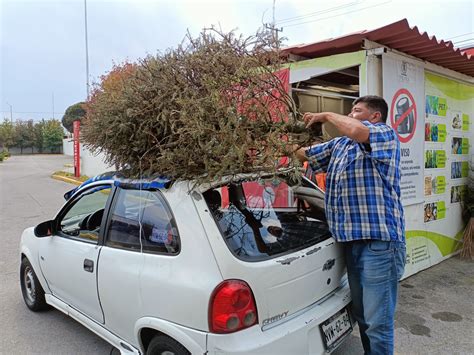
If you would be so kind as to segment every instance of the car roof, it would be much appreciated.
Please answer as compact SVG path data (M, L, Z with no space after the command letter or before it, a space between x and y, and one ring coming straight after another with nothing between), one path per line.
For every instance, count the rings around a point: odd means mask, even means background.
M85 181L80 185L64 194L65 200L69 200L77 191L82 190L86 186L99 182L112 182L116 186L127 188L133 188L146 190L153 189L166 189L170 187L173 181L165 177L160 176L148 177L140 179L131 179L124 177L123 173L115 171L112 171L101 174L95 176Z
M76 192L82 189L86 186L102 181L108 181L116 186L124 188L148 190L153 189L168 189L175 181L163 176L157 175L149 177L144 177L140 179L134 179L126 178L122 172L116 171L109 171L95 176L87 180L77 187L65 193L64 196L65 200L69 200ZM245 173L241 174L229 175L210 183L198 184L192 184L190 190L195 189L202 193L212 188L225 185L232 182L250 180L261 178L277 177L275 174L267 173ZM279 170L277 175L284 175L294 170L290 168L284 168ZM303 179L307 180L303 175Z

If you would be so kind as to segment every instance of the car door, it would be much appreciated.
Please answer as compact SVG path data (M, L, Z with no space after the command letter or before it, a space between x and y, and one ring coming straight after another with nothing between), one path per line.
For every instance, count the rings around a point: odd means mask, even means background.
M84 314L97 321L103 323L104 319L98 295L97 282L97 269L98 259L101 247L99 241L102 235L102 231L109 200L112 194L112 186L108 184L96 184L83 190L72 198L59 213L55 221L56 231L52 237L41 243L40 252L40 263L43 274L47 281L53 295Z
M117 188L110 211L108 225L100 258L98 285L100 298L103 308L107 328L132 344L138 346L136 342L135 326L137 319L146 316L163 315L162 308L167 308L166 301L169 294L165 287L169 284L173 284L173 270L179 270L173 267L172 260L179 253L180 243L176 226L170 210L160 191L139 190L128 188ZM167 310L172 314L173 310Z

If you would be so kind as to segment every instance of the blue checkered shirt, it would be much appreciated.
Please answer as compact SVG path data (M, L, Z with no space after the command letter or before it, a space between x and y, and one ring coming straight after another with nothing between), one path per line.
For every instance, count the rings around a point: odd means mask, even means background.
M317 172L327 172L325 207L327 219L331 233L340 242L365 239L372 239L388 241L405 241L404 232L404 214L400 196L400 143L393 129L382 123L372 124L365 120L363 124L370 129L369 143L359 143L347 137L339 137L325 143L311 147L306 152L311 168Z

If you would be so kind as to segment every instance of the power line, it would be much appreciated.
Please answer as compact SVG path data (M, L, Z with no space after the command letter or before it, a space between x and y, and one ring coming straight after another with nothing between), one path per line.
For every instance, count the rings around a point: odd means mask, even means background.
M447 40L450 40L456 38L462 37L468 35L473 34L474 32L469 32L471 33L467 33L459 35L458 35L451 37L447 38Z
M392 2L392 0L390 0L382 3L369 6L363 8L357 9L343 13L331 16L320 18L313 20L284 26L285 27L289 27L301 25L314 22L328 19L340 16L347 14L351 14L357 12L371 8L372 8L386 4Z
M455 44L455 45L459 43L467 42L472 41L474 40L474 36L473 38L471 38L459 41L458 41L452 43Z
M463 51L474 48L474 40L473 42L469 42L465 44L459 45L461 46L456 46L456 48L462 51Z
M287 18L277 21L277 24L280 24L288 22L292 22L306 18L313 17L319 14L329 13L330 12L335 11L349 7L356 5L361 2L357 1L356 1L354 2L337 6L331 8L302 15Z

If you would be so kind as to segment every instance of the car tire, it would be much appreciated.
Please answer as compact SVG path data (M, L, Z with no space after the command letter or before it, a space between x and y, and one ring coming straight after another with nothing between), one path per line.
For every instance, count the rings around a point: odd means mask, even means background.
M22 294L25 303L29 309L36 312L44 310L48 308L48 306L45 300L45 293L30 263L28 259L24 258L21 263L20 272L20 282Z
M179 343L173 339L164 335L156 335L151 341L146 351L146 355L190 355L189 351Z

